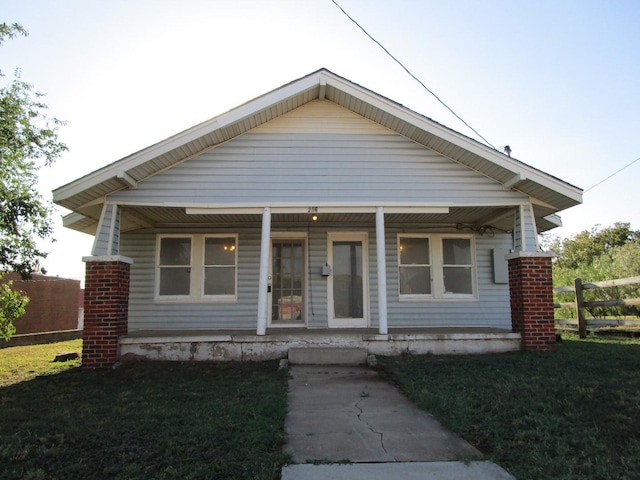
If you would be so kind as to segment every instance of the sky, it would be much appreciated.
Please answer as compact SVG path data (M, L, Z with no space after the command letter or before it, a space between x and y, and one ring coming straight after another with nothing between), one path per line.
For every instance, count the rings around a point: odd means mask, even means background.
M481 140L348 19L331 0L11 0L0 0L0 22L22 24L30 36L7 40L0 48L1 85L8 85L18 67L23 79L44 93L49 115L66 121L59 138L70 148L53 166L41 169L40 193L49 200L53 189L323 67L466 135ZM640 230L640 210L637 202L640 173L640 147L640 0L335 0L351 16L462 119L499 150L509 144L515 158L585 190L583 204L562 212L563 226L550 232L564 238L599 225L606 227L621 220ZM42 263L49 274L83 280L83 256L90 255L94 237L62 228L61 216L69 211L56 208L54 242L43 246L51 253ZM623 171L597 186L592 187L628 164Z

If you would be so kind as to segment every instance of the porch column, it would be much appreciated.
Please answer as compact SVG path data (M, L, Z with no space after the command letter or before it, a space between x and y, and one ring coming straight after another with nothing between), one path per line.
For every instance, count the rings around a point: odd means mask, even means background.
M383 207L376 207L376 242L377 260L378 282L378 301L379 323L379 334L384 335L388 334L387 303L386 263L385 244L385 236L384 213Z
M550 351L556 349L553 297L552 269L551 264L552 254L537 252L521 252L507 255L509 271L509 284L511 305L512 325L513 331L522 334L522 349L530 351Z
M257 321L257 335L266 335L268 299L268 266L270 246L271 211L269 207L263 209L261 245L259 276L258 308Z
M82 368L88 370L111 367L118 360L118 338L128 333L128 311L130 267L133 262L130 258L117 255L106 255L104 256L92 256L82 258L86 265L86 272L84 296L84 315Z

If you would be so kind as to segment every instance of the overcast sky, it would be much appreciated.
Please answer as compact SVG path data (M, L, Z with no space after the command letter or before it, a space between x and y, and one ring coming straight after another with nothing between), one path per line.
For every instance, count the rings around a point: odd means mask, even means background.
M0 0L0 22L23 24L30 36L7 41L0 49L0 65L7 85L15 68L22 68L22 77L46 95L50 115L68 121L60 135L70 150L52 167L42 171L41 192L51 199L51 190L300 77L324 67L466 135L477 138L347 18L331 0L183 0L177 1L149 0ZM640 157L640 0L601 0L337 0L340 5L464 120L497 148L510 145L513 157L586 190ZM561 213L565 227L553 231L562 236L624 220L640 230L639 194L640 161L584 194L584 204ZM51 274L80 279L85 274L81 257L91 253L92 237L64 229L57 218L56 239L44 264Z

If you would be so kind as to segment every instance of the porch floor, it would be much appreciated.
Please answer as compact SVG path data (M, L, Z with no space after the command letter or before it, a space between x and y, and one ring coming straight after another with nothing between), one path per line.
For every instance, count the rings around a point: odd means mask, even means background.
M359 329L316 329L294 328L270 328L265 335L258 336L254 329L234 330L149 330L133 331L119 339L120 356L122 360L139 359L161 360L250 361L287 358L289 348L365 348L368 354L380 355L421 354L470 354L497 353L520 350L521 335L504 329L476 327L434 327L430 328L390 328L388 334L380 335L377 328Z

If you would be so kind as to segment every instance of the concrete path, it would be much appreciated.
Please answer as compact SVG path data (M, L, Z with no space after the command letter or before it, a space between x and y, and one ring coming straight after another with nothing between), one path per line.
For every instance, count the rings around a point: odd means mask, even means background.
M435 418L419 409L395 388L372 371L363 367L321 366L297 366L290 366L289 397L289 410L285 422L287 442L284 450L291 455L295 464L284 468L282 474L283 480L348 479L366 478L370 480L386 478L480 479L514 479L497 465L483 461L470 461L482 457L481 453L465 441L443 428Z

